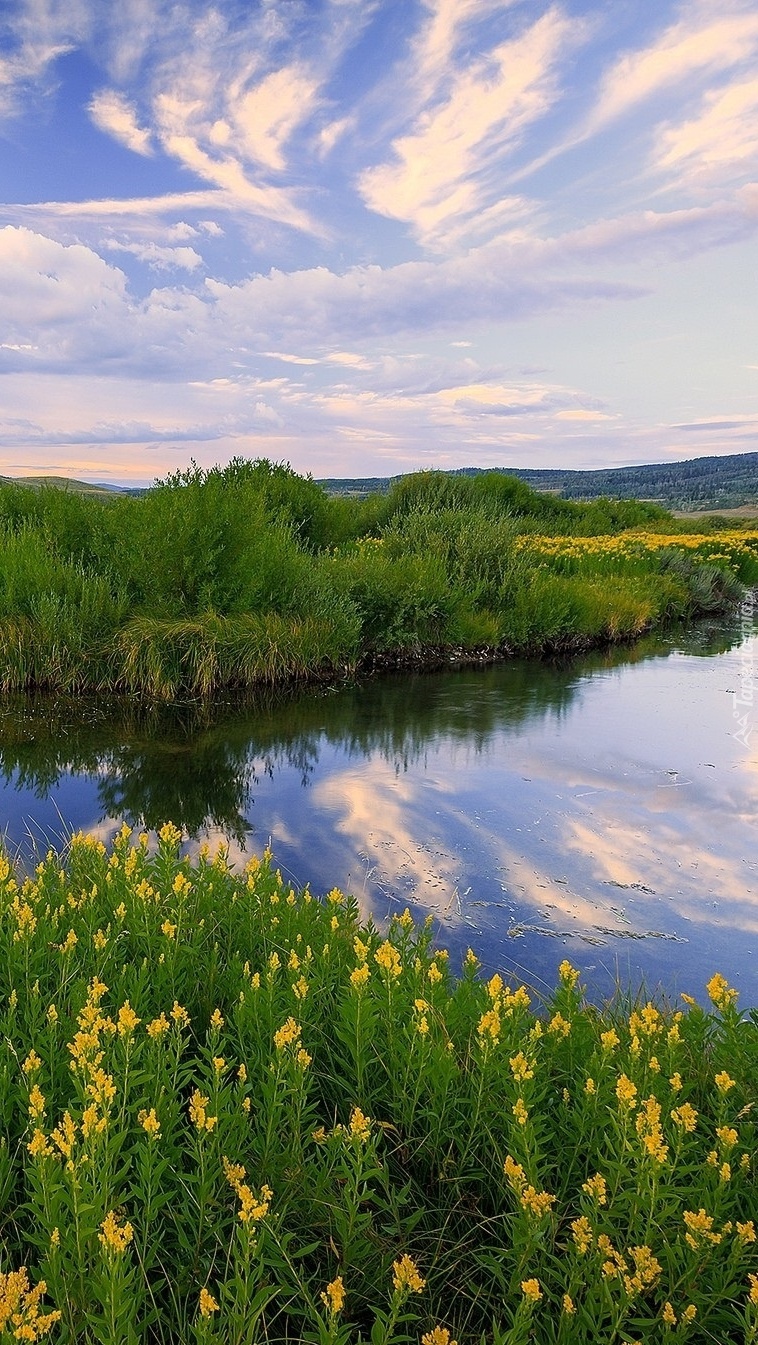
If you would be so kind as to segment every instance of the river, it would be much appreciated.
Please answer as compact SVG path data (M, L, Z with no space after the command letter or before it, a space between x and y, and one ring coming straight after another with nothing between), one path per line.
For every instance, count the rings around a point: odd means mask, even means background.
M611 993L615 984L697 994L715 969L740 988L744 1005L758 1005L758 847L755 824L758 795L758 707L749 705L758 641L752 627L735 619L560 663L519 662L423 675L396 675L284 696L157 708L122 699L7 697L0 702L0 814L8 848L27 862L80 827L109 841L123 820L153 830L169 819L184 827L189 853L204 839L226 842L237 864L271 840L276 862L292 881L322 893L336 884L352 893L379 924L408 905L417 917L433 916L435 935L457 965L470 944L487 970L509 970L540 990L554 983L557 964L566 956L580 968L595 999Z

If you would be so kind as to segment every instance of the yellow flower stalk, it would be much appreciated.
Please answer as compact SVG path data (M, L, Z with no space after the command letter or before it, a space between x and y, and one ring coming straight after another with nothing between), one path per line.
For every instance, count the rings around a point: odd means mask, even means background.
M127 1221L120 1223L119 1217L114 1211L110 1211L102 1223L98 1237L103 1247L119 1255L123 1254L127 1246L133 1239L133 1226Z
M412 1258L406 1254L393 1263L393 1286L396 1293L402 1296L408 1292L421 1293L425 1287L426 1282L420 1275L416 1265Z
M327 1285L325 1290L320 1293L321 1300L327 1308L330 1314L334 1317L343 1310L346 1297L346 1292L344 1288L343 1280L342 1276L338 1276Z
M201 1317L208 1319L219 1310L219 1303L204 1286L200 1291L198 1306Z

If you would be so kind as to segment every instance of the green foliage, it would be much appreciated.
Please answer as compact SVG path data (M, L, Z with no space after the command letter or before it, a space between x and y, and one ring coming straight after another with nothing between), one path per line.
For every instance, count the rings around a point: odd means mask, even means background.
M758 1334L755 1147L758 1015L739 1013L736 992L717 974L709 981L707 1011L685 994L682 1008L623 997L599 1010L585 1001L578 972L564 961L555 991L535 1009L527 988L497 975L484 984L472 951L458 974L406 911L381 932L336 888L319 900L284 883L267 853L235 874L223 849L182 856L179 830L167 823L154 841L123 828L110 849L82 834L25 878L0 854L0 1341L46 1338L68 1345L294 1342L450 1345L620 1345L624 1342L754 1345Z
M236 459L224 469L179 471L141 495L102 499L62 489L0 486L0 688L124 689L162 698L313 676L354 667L363 655L449 646L535 653L630 637L657 621L724 609L739 598L740 584L758 580L756 534L707 531L693 539L658 510L638 502L600 500L584 506L534 491L522 481L497 472L469 476L427 471L402 478L385 494L356 500L330 498L319 485L285 465Z

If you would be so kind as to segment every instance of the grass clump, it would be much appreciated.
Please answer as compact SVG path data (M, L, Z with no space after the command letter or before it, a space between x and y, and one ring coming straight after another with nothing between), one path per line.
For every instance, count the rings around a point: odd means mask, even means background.
M736 992L715 974L707 1012L686 995L683 1010L651 1002L593 1008L584 998L578 972L565 961L553 996L535 1007L526 988L495 975L485 984L472 951L458 974L407 911L383 931L360 920L356 902L335 889L320 900L286 885L267 854L233 873L223 850L183 859L178 829L167 824L154 847L124 827L110 850L92 837L76 836L63 856L50 853L26 879L0 858L0 1340L49 1338L63 1345L120 1345L124 1342L274 1342L540 1345L755 1341L758 1335L755 1150L758 1018L739 1013Z

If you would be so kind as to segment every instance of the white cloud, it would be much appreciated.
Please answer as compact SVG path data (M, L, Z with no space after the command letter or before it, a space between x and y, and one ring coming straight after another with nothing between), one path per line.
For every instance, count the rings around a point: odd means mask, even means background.
M569 43L577 39L578 28L553 8L519 36L497 46L460 69L440 67L452 41L450 6L439 6L434 20L441 28L429 45L430 55L418 78L422 84L429 80L429 67L435 70L435 96L423 109L410 132L393 140L393 160L363 172L358 187L369 209L409 223L426 246L444 248L464 234L472 223L481 231L483 211L493 212L487 224L489 234L500 231L529 208L522 198L502 196L495 170L503 155L517 145L528 127L548 110L556 95L556 65Z
M253 87L244 91L229 112L239 135L238 143L245 157L279 173L286 167L284 152L287 141L297 127L310 117L318 102L319 81L301 66L289 65L272 71Z
M95 125L134 152L146 156L152 154L151 135L150 131L139 127L134 108L123 95L113 90L103 90L94 95L88 109Z
M134 255L139 260L144 262L150 267L157 270L182 269L192 272L204 263L201 256L191 247L167 247L152 243L129 243L107 238L101 246L110 251L118 251Z
M694 76L707 76L751 61L758 49L758 13L751 7L727 6L727 12L714 17L712 4L700 4L683 6L686 17L667 27L658 39L649 46L626 54L615 62L602 80L597 101L584 128L584 136L593 133L660 92L671 90L684 81L691 81Z
M730 182L747 173L755 174L758 157L758 78L734 82L725 88L708 92L703 99L698 115L678 124L671 123L657 130L654 167L668 176L692 185Z

